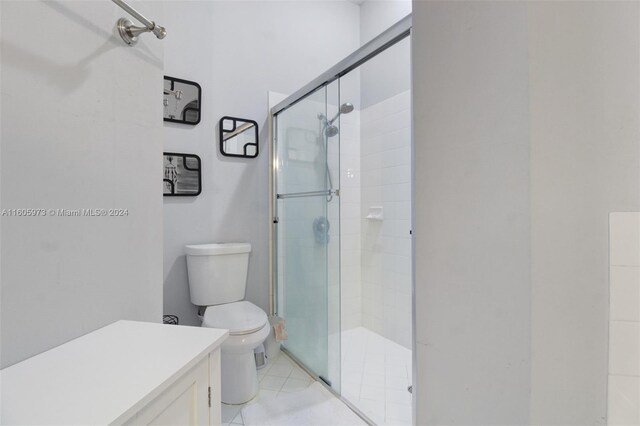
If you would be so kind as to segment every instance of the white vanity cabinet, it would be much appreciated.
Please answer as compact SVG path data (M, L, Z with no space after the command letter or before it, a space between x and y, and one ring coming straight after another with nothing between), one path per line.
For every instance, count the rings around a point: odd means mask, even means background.
M20 424L63 425L101 425L112 424L145 425L216 425L221 423L220 386L220 346L228 335L228 330L177 326L128 321L119 321L0 371L0 423L4 425Z

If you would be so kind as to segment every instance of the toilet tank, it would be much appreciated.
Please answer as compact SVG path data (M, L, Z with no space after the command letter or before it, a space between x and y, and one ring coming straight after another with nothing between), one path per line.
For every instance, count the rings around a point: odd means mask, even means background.
M189 245L185 247L187 262L188 278L191 303L200 306L207 306L233 302L243 300L245 295L248 268L249 254L251 250L251 245L247 243L217 243L213 244Z

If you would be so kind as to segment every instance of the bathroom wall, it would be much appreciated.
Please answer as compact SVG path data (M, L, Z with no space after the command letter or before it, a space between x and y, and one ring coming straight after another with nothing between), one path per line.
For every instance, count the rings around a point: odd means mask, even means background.
M609 213L617 211L640 211L640 38L640 3L577 2L558 4L530 3L529 12L530 125L532 234L532 392L531 421L538 424L572 424L604 423L606 414L608 338L614 337L608 333L609 261Z
M128 209L125 217L58 216L20 217L3 215L1 219L1 367L5 367L120 319L161 322L162 306L161 266L162 252L161 197L158 178L161 172L162 138L162 80L164 43L146 34L135 48L127 47L113 31L116 20L125 13L111 2L88 2L66 1L46 2L2 1L0 5L1 19L1 147L2 151L1 178L2 209ZM163 11L161 2L134 3L148 15L163 23Z
M397 45L387 51L384 59L374 57L361 71L362 87L361 96L361 108L368 107L410 89L410 74L407 60L410 56L410 43L405 42ZM361 45L365 44L411 13L411 0L369 0L362 3L360 7L360 41Z
M640 6L636 3L532 2L528 3L418 2L414 2L413 37L415 148L415 240L418 379L415 388L418 424L605 424L607 417L608 332L609 247L609 212L640 209L640 109L639 100Z
M360 215L362 234L361 244L362 250L361 266L362 270L362 325L379 334L406 347L411 348L412 309L411 300L411 238L410 234L411 194L411 99L409 91L405 91L368 107L361 112L361 210ZM378 207L382 208L383 220L366 219ZM408 39L391 49L406 47L409 43ZM408 57L402 62L409 68Z
M411 299L411 243L410 234L411 179L410 40L405 39L361 66L361 145L362 195L361 199L362 259L363 325L381 335L411 349L412 310ZM411 13L411 2L403 0L389 1L366 1L361 6L361 44L366 43ZM383 207L383 221L368 220L369 209L376 206Z
M401 256L409 261L410 245L408 226L410 211L410 116L409 75L410 43L406 39L340 79L341 101L355 104L355 111L341 117L340 159L341 177L341 210L342 330L364 326L386 337L411 347L411 333L410 264L401 265ZM407 1L367 1L360 5L360 40L363 45L411 12L411 3ZM384 245L391 241L389 233L402 232L398 227L390 228L403 215L408 229L403 234L404 244ZM383 206L388 214L384 223L364 220L370 206ZM395 175L391 184L390 168L402 164L406 166L402 185L394 181L400 176ZM405 211L398 210L396 203L388 204L397 196L406 197ZM404 149L400 157L398 149L401 144ZM402 288L402 297L395 290Z
M201 123L194 127L165 125L164 150L199 154L203 162L203 192L199 197L175 199L164 197L164 311L179 315L182 324L199 325L194 309L189 300L187 276L183 245L216 241L248 241L253 245L246 298L267 310L269 303L268 298L269 250L268 233L270 222L268 215L268 152L267 92L292 93L354 50L359 46L359 7L352 2L238 1L192 2L172 1L166 3L166 27L172 31L166 40L166 59L165 74L199 82L203 90L203 115ZM217 122L224 114L257 120L260 127L260 155L255 159L234 159L221 156L218 151Z
M531 339L530 232L527 34L527 4L514 2L430 2L414 1L412 38L415 175L414 209L417 380L414 389L417 424L529 424Z
M640 424L640 212L618 212L610 214L609 244L610 307L609 314L609 351L607 425L629 425Z
M360 41L361 45L366 43L386 30L392 25L411 13L412 9L412 4L411 0L366 0L360 4ZM393 81L388 83L393 86Z
M359 171L360 195L359 225L360 231L361 325L406 347L411 348L411 267L410 258L411 248L410 231L411 165L410 98L410 41L405 39L359 67L360 82L360 167ZM360 7L360 42L364 44L384 31L407 15L411 13L411 1L365 1ZM382 207L384 219L380 221L365 219L372 207ZM341 86L349 86L346 80Z

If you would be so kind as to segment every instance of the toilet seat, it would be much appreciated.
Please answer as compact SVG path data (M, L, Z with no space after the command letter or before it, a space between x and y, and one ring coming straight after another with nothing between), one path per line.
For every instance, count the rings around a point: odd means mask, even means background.
M246 335L260 330L264 327L268 320L266 313L259 307L247 301L236 302L211 306L207 307L204 313L202 325L206 327L228 329L230 335Z

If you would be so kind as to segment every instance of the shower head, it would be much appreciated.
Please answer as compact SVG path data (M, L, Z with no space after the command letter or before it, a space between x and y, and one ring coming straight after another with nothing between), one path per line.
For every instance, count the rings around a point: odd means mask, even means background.
M340 107L340 113L343 114L347 114L353 111L354 109L354 105L348 102L343 104Z
M339 128L337 126L333 125L329 125L325 130L325 133L326 137L332 137L336 136L339 132Z
M338 112L331 120L327 120L326 116L323 114L318 114L318 118L323 121L325 126L324 131L326 137L332 137L336 136L339 132L339 128L333 124L335 120L337 120L340 115L345 114L351 113L354 109L354 105L348 102L341 105Z
M351 113L354 109L354 108L353 104L352 104L348 102L344 103L340 106L339 111L332 119L327 122L330 126L340 115L345 114Z

